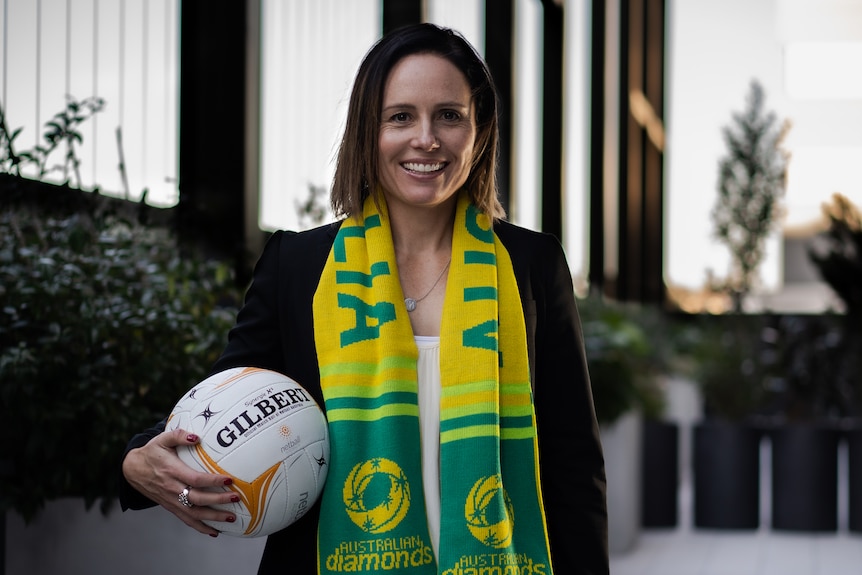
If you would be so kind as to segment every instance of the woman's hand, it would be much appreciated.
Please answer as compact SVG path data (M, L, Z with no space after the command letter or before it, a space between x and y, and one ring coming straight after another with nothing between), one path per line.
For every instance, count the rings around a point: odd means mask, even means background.
M220 532L203 522L204 520L220 522L233 522L237 519L233 513L213 508L210 506L240 501L235 492L221 490L233 482L229 476L196 471L184 463L177 454L176 447L182 445L193 445L199 443L199 436L179 429L157 435L144 446L129 451L122 464L122 472L129 483L139 492L177 516L185 523L200 532L216 537ZM187 499L189 507L180 501L184 489L188 489Z

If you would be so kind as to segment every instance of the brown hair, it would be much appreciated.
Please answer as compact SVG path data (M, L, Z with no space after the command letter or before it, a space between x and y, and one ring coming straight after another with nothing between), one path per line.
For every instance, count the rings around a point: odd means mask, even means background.
M476 112L476 138L471 168L465 187L477 208L492 218L501 218L506 215L497 195L496 173L498 146L498 103L496 89L488 67L472 46L458 33L453 30L426 23L401 28L383 37L367 53L358 70L350 98L345 129L339 149L331 196L332 208L337 216L350 216L361 212L364 200L378 188L378 137L384 89L389 74L395 65L406 56L423 53L432 53L447 59L464 74L468 82Z

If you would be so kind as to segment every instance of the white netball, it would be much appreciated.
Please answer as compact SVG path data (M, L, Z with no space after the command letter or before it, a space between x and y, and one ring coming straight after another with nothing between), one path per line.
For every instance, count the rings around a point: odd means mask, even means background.
M175 406L167 422L166 430L181 428L201 437L199 445L178 447L178 454L185 463L198 470L231 476L234 484L223 488L237 493L241 501L217 507L236 514L236 523L206 522L225 534L241 537L264 536L284 528L301 518L316 501L323 489L329 466L329 439L327 422L321 408L301 385L284 375L259 368L241 367L226 370L209 377L190 390Z

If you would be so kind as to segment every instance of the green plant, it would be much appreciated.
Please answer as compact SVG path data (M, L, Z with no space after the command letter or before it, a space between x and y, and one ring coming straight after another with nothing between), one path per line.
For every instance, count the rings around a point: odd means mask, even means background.
M837 370L835 376L841 383L846 401L846 414L858 416L862 415L862 213L848 198L840 194L834 194L830 203L823 207L829 222L829 228L825 234L826 248L822 251L811 249L809 255L823 279L841 299L844 305L843 319L838 326L839 332L834 366Z
M764 111L764 92L758 81L752 81L745 111L733 114L733 124L722 129L728 154L719 161L718 196L711 214L716 238L727 246L731 254L732 264L729 276L721 287L731 296L735 313L742 311L744 299L754 286L757 270L764 257L765 240L776 224L780 200L784 193L789 156L781 147L790 127L787 120L779 125L775 113Z
M829 221L829 228L826 233L827 249L822 253L813 249L809 251L809 255L822 277L843 301L849 328L862 333L862 214L850 200L841 194L834 194L831 203L824 206L824 212Z
M659 416L665 405L658 383L658 376L663 370L663 363L657 341L648 336L644 326L657 324L655 316L639 306L629 306L604 300L596 295L578 301L578 303L597 417L601 424L610 424L630 410L641 409L647 417L654 418Z
M704 412L707 417L732 421L740 421L754 416L766 404L773 367L777 361L771 344L776 333L768 327L765 316L735 314L723 316L703 316L696 318L696 323L689 332L688 350L690 354L692 367L691 375L700 387L704 403Z
M858 378L858 371L849 368L856 359L852 355L848 356L844 341L841 318L834 314L800 315L787 314L779 317L775 327L775 336L771 345L775 360L775 400L773 409L780 418L792 421L814 421L835 420L849 414L849 402L852 395L853 380Z
M0 477L0 507L18 511L26 519L32 518L48 499L82 495L88 507L98 501L106 512L117 492L119 461L128 438L162 418L185 391L204 376L222 348L240 297L227 264L180 254L173 236L164 229L147 228L114 214L95 216L85 213L53 216L26 206L6 207L0 213L0 390L5 425L18 431L15 441L9 441L1 457L11 463L14 473Z
M329 195L329 190L324 186L318 186L308 183L308 196L304 201L294 200L294 207L299 220L299 225L301 229L307 229L322 224L328 213L328 209L326 203L326 199Z
M0 172L23 177L22 168L31 163L36 169L36 179L41 180L52 171L62 171L64 183L69 183L73 173L78 187L82 187L79 169L80 163L74 146L82 143L82 135L79 130L81 124L105 107L104 99L93 97L78 101L68 95L66 107L51 118L45 125L45 130L43 134L44 144L19 152L15 152L15 141L22 131L20 127L13 131L9 129L2 108L0 108ZM49 165L49 159L58 148L65 143L66 150L61 164Z

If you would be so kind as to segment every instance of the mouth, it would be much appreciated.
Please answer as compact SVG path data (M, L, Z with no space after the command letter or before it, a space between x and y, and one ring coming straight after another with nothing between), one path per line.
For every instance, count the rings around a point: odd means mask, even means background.
M428 163L407 162L400 164L404 169L411 172L421 173L425 174L437 172L445 168L448 163L442 162Z

